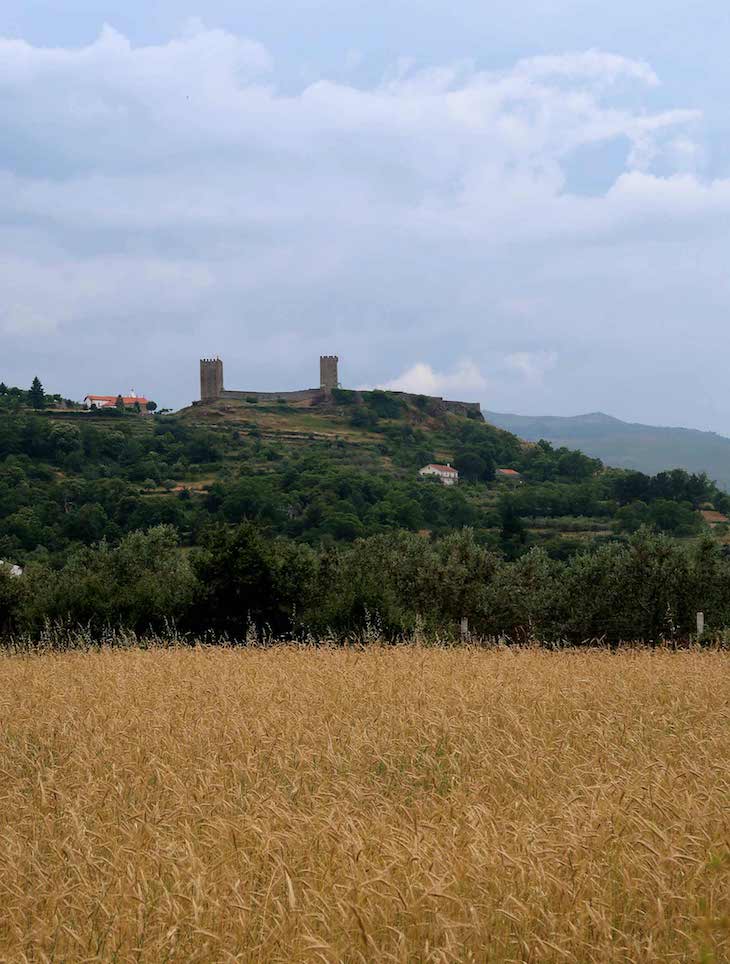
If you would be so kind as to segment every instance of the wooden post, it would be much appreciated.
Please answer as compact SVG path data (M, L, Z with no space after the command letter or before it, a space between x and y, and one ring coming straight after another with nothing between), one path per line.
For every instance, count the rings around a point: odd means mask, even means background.
M696 625L697 635L701 636L704 632L705 625L704 614L703 612L697 612L696 617Z

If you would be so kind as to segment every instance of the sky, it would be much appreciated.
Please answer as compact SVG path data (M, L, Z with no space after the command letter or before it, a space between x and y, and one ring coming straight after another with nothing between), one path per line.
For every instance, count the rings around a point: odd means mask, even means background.
M228 389L277 391L317 385L319 354L338 354L344 387L391 387L479 402L489 411L569 415L600 410L631 421L702 428L730 435L730 112L730 7L725 0L613 0L462 0L457 6L431 0L80 0L2 0L0 27L0 381L27 386L38 373L47 389L73 398L134 390L172 408L198 397L198 358L221 355Z

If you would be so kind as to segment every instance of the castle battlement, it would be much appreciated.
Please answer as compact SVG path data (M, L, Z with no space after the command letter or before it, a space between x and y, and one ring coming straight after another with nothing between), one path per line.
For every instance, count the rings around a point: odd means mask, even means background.
M254 398L260 401L275 401L282 400L292 402L318 398L328 398L340 386L338 375L339 356L335 355L321 355L320 360L320 384L318 388L314 388L283 392L228 390L224 389L223 372L223 363L220 357L200 359L200 399L204 402L220 399L243 400ZM440 405L443 410L462 415L473 413L482 414L479 403L451 401L433 397L432 401ZM403 392L393 392L404 397L418 398L419 396Z

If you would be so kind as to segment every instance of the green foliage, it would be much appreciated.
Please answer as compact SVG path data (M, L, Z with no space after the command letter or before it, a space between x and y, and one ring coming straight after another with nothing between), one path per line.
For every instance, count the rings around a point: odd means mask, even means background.
M369 410L364 407L358 407L352 414L350 421L351 426L355 428L372 429L376 427L378 422L378 415L374 412Z
M461 479L475 482L479 481L486 482L492 481L495 476L495 465L490 453L481 451L475 447L466 447L459 450L454 459L454 466L459 471Z
M641 501L633 502L618 509L616 513L616 526L619 531L634 532L645 526L653 528L660 532L669 533L678 536L689 536L697 534L701 527L701 519L688 502L678 502L667 499L658 499L648 504Z
M535 548L511 562L486 547L470 529L457 531L435 540L401 530L314 549L280 537L272 538L250 522L234 527L219 525L208 529L192 556L179 549L173 529L163 526L125 536L116 548L105 542L73 552L59 569L39 559L28 564L24 576L12 580L0 572L0 609L4 633L16 628L38 633L49 622L86 626L95 634L109 626L158 631L173 623L182 631L221 634L243 640L254 629L257 635L324 634L397 637L421 633L457 638L459 620L466 616L474 635L555 642L686 639L693 630L696 611L705 612L709 630L720 633L730 624L730 562L711 539L688 545L643 528L626 543L612 543L592 552L580 552L560 561Z
M333 388L331 391L332 397L337 404L350 405L355 404L357 397L357 393L353 391L340 388Z
M666 467L679 464L689 472L700 473L705 471L725 489L730 489L730 439L714 433L681 428L657 427L625 422L600 414L595 414L570 418L515 416L487 413L487 418L494 424L532 441L542 438L568 446L620 465L631 466L649 475L663 472ZM645 498L640 493L636 498Z
M501 496L498 507L501 523L500 538L502 547L508 558L514 558L519 555L527 540L526 528L520 516L516 499L511 495Z
M38 629L47 621L61 622L71 625L85 625L98 630L107 626L120 626L143 632L163 629L183 619L196 595L196 581L188 560L177 548L177 534L170 526L161 526L146 532L132 532L115 547L105 542L73 552L60 570L49 570L46 565L30 564L22 578L29 599L22 618L24 626Z
M42 385L37 375L33 380L31 387L28 393L28 399L32 407L37 410L45 409L45 393Z
M265 539L259 530L248 523L233 529L217 527L206 533L203 547L194 558L194 569L202 589L192 622L197 630L228 634L233 638L245 638L251 626L259 633L269 632L279 637L289 632L296 612L305 607L314 573L313 557L308 549L285 541Z
M368 393L365 397L367 406L376 414L378 418L389 419L399 419L403 413L403 403L397 396L391 393L377 390Z
M298 633L306 631L363 634L380 627L389 637L421 631L452 635L464 615L475 633L577 640L583 633L619 639L632 619L644 638L689 631L695 605L716 625L727 618L728 563L711 544L702 551L667 538L696 539L704 527L697 509L707 503L728 512L730 500L705 477L676 470L653 477L602 468L595 460L543 442L533 446L480 421L428 410L419 400L380 391L338 401L349 407L351 424L367 430L354 445L355 432L329 442L316 439L310 411L303 422L310 440L296 444L274 439L264 441L255 415L232 430L221 424L211 428L180 417L130 418L113 408L94 413L33 412L28 392L6 388L0 398L0 557L25 566L23 579L0 585L1 633L17 625L37 631L46 619L147 628L172 620L189 631ZM466 484L451 488L419 479L416 471L427 462L450 459ZM495 466L515 468L526 481L502 494L492 479ZM647 592L633 593L631 580L647 580ZM142 561L136 576L131 561L133 549Z

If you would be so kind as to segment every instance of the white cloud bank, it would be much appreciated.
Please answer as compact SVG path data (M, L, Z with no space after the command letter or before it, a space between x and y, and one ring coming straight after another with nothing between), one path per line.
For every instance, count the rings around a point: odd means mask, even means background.
M557 353L553 351L545 351L531 352L523 351L509 354L505 360L505 368L509 371L517 373L530 383L541 383L546 374L556 366L558 359Z
M468 400L483 397L487 388L487 380L473 361L463 359L449 372L436 372L431 365L421 362L415 364L394 379L381 383L377 387L381 389L444 397L456 400Z
M699 345L722 341L730 299L726 268L730 180L704 180L701 114L685 105L651 107L658 80L649 64L598 50L522 59L509 70L485 73L465 63L418 70L404 63L369 90L323 79L291 94L277 89L276 66L261 44L194 22L168 43L138 48L108 26L87 48L42 50L20 40L0 39L0 283L9 294L0 313L0 331L15 366L3 379L25 379L53 355L52 379L63 391L83 393L89 364L104 379L137 384L178 404L195 395L195 356L220 351L227 359L227 383L310 384L318 351L339 351L349 384L381 382L387 370L404 371L393 383L414 390L481 398L490 408L623 409L610 401L634 392L636 414L649 419L660 388L676 376L671 405L703 405L703 418L730 418L730 401L699 393L688 372L706 358ZM605 169L606 189L587 189L594 168Z

